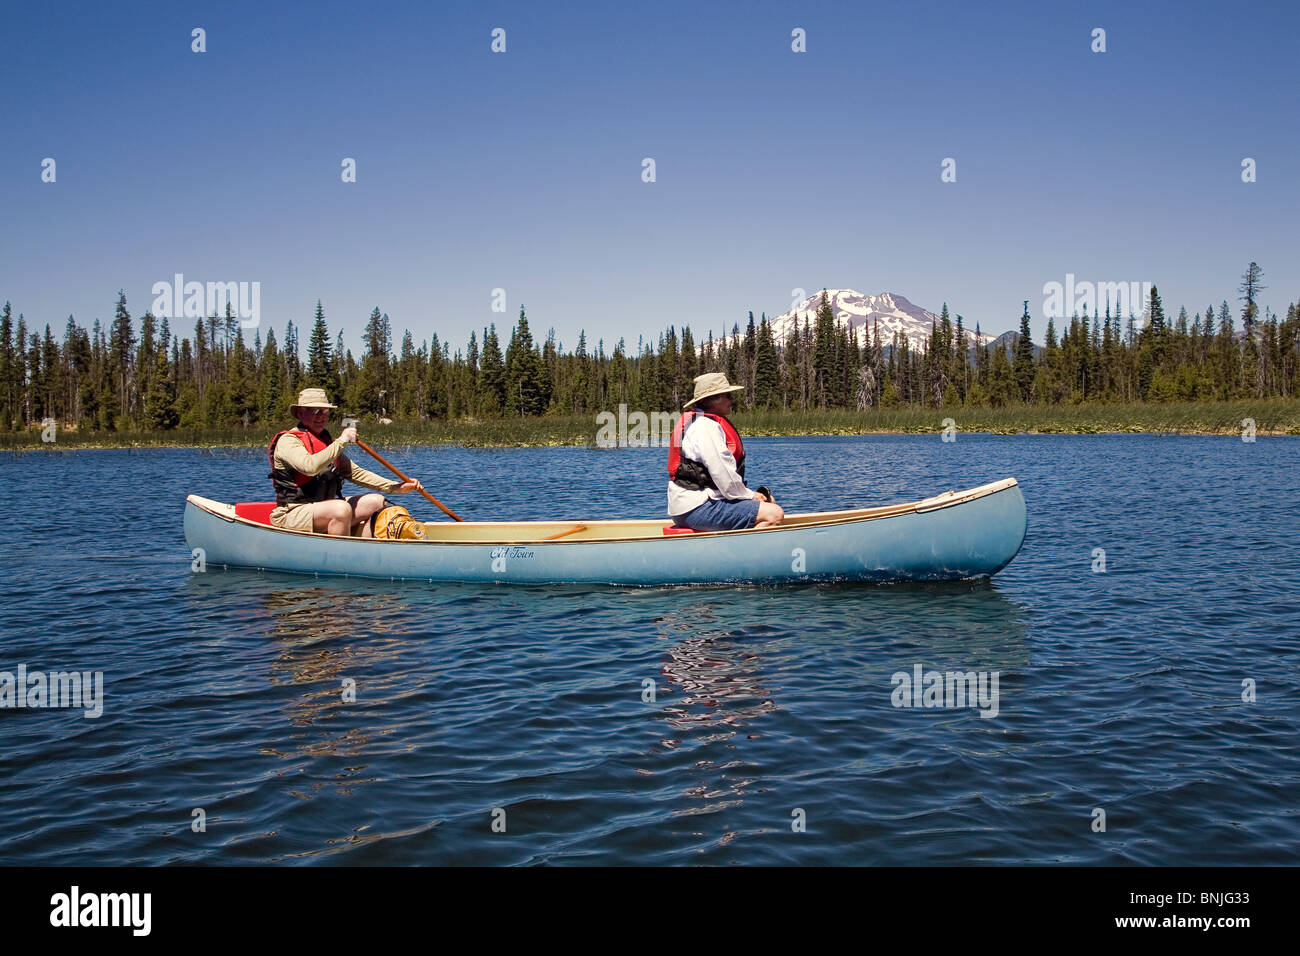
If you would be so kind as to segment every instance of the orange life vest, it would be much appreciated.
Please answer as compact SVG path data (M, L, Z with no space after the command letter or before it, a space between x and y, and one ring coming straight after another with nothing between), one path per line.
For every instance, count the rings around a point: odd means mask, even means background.
M728 449L736 461L736 471L743 481L745 473L745 453L739 433L726 417L699 410L692 410L683 414L675 427L671 437L668 464L668 474L673 482L689 490L698 490L717 487L705 464L683 456L681 446L684 431L697 415L712 419L722 428Z
M326 449L333 441L328 432L324 431L317 437L305 429L291 429L277 433L271 441L268 451L271 468L269 477L272 481L278 506L322 501L342 497L341 491L344 479L351 471L349 459L341 455L333 460L325 469L316 475L306 475L287 466L277 467L275 461L275 447L280 438L289 433L300 439L310 455Z

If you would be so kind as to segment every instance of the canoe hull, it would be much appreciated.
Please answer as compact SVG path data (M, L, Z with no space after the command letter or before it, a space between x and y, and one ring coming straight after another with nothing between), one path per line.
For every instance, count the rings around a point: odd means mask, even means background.
M806 523L771 530L597 540L509 541L383 541L297 533L244 521L219 509L227 507L193 496L187 501L184 523L187 542L192 549L201 549L205 565L245 567L290 572L436 582L555 583L598 583L639 586L723 583L775 583L833 581L941 581L989 576L1001 570L1020 551L1028 521L1023 496L1013 478L960 494L952 504L933 504L943 498L879 510L893 513L857 519L839 519L850 512L797 516Z

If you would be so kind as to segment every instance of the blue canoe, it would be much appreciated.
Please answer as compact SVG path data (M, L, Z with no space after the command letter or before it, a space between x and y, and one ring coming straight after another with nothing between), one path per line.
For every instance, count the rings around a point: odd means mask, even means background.
M183 528L197 565L232 566L279 571L435 582L598 583L639 586L722 583L779 583L821 581L942 581L990 576L1005 567L1020 550L1027 528L1026 505L1015 478L1008 478L982 486L903 504L842 511L789 515L778 528L708 533L676 533L665 519L605 521L489 522L425 522L427 540L382 540L333 536L274 528L267 523L270 504L225 504L195 495L187 497Z

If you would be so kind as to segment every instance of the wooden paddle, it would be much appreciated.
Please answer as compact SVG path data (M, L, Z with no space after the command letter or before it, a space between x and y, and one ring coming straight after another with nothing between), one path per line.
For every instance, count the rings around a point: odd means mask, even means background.
M565 537L569 535L581 532L587 530L586 524L579 524L573 527L555 534L541 538L540 541L550 541Z
M390 470L403 482L409 482L413 480L404 474L368 445L358 439L356 444ZM444 505L436 498L424 490L420 489L422 495L448 515L458 522L465 521Z

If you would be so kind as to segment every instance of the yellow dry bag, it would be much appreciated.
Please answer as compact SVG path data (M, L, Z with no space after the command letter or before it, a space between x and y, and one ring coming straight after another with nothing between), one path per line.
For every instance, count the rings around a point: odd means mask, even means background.
M372 527L374 537L386 539L426 539L423 525L411 516L404 507L397 505L389 505L374 515Z

